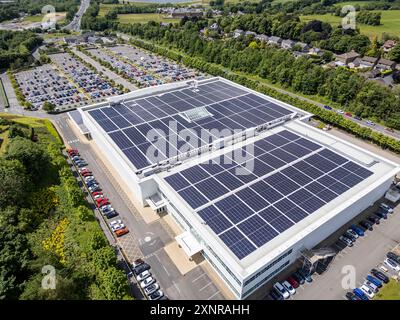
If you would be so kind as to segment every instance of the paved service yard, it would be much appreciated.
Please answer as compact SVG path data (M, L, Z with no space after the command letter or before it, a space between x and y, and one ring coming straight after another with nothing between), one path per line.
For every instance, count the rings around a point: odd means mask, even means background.
M347 266L354 266L356 274L356 287L362 284L372 268L376 268L379 264L383 262L387 252L400 243L400 205L396 205L394 214L390 214L387 220L381 219L380 225L373 225L373 231L366 231L365 237L359 237L351 248L347 247L342 250L338 254L330 264L325 272L320 275L316 274L313 275L314 282L299 287L293 299L300 300L321 300L328 299L341 300L345 299L345 293L352 290L344 290L341 284L343 279L348 273L342 273L343 268ZM364 213L360 216L364 217L376 211L376 205L364 211ZM339 235L347 229L345 228L340 230ZM334 240L339 236L336 234ZM357 221L362 220L358 217Z
M165 246L175 241L170 230L165 228L160 220L146 223L126 195L110 172L92 148L91 144L84 143L77 136L70 126L67 114L54 122L64 138L64 143L74 148L78 149L81 155L88 162L88 167L93 173L107 198L109 198L112 205L120 215L114 219L121 219L130 231L128 234L118 239L118 243L126 252L130 259L132 259L142 256L151 266L151 271L161 288L171 300L181 300L185 299L202 300L211 300L224 299L224 297L218 288L208 276L201 265L196 266L195 268L183 275L180 272L164 249Z

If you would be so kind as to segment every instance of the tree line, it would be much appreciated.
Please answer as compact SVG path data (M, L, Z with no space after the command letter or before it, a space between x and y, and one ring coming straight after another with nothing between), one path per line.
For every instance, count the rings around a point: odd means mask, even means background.
M127 280L123 271L118 267L114 249L110 246L83 195L61 151L62 144L52 124L47 120L37 120L33 126L14 121L14 116L5 116L0 119L0 130L8 132L9 140L5 153L0 158L0 178L3 182L0 186L0 299L129 299ZM53 291L42 288L43 266L55 267L56 282ZM23 123L32 123L33 119L25 117Z

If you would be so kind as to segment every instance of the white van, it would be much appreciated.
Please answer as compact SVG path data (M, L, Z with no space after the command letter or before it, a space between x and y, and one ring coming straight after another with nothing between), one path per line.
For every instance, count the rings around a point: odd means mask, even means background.
M282 295L282 296L284 299L288 299L290 296L289 292L285 289L281 283L277 282L272 286Z

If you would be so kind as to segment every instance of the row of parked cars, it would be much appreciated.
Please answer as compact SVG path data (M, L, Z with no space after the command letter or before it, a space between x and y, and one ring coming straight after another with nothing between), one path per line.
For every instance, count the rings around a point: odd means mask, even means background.
M287 299L291 296L295 294L298 287L306 282L311 283L313 280L310 274L302 268L296 271L283 282L276 282L273 286L268 295L274 300L282 300Z
M354 224L350 226L350 228L342 235L338 238L338 243L350 247L352 247L357 238L364 236L366 230L373 231L373 224L380 224L380 219L387 219L388 215L394 213L393 208L388 205L384 203L380 203L378 210L374 214L370 215L367 219L360 221L358 226Z
M393 252L388 252L383 262L384 266L379 267L380 270L375 269L375 268L371 270L371 274L367 275L363 283L360 287L354 288L353 290L346 293L346 298L349 300L368 300L374 298L375 294L377 294L384 284L386 284L390 281L389 277L383 272L388 272L388 268L397 273L400 273L400 256Z
M149 300L169 300L160 289L160 286L150 272L151 266L143 261L142 259L138 259L133 262L132 267L133 267L133 271L140 286L143 290Z
M98 183L90 170L86 168L87 164L85 160L81 157L77 149L68 149L67 151L71 159L78 168L79 173L81 176L95 203L100 212L108 219L118 216L118 214L112 206L109 200L103 193ZM130 232L121 219L117 219L110 222L109 225L111 229L115 234L118 237L122 236Z

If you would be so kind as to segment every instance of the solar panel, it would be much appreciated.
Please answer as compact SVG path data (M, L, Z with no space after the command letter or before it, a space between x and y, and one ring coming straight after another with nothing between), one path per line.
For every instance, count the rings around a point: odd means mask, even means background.
M210 200L213 200L223 195L229 191L228 189L227 189L213 177L210 177L196 184L195 185L198 190Z
M165 178L166 181L171 185L174 190L178 191L190 185L190 182L183 177L180 173L178 173L173 175L172 175Z
M200 194L199 191L192 186L190 186L178 192L179 195L194 209L195 209L207 203L208 201L205 197Z

